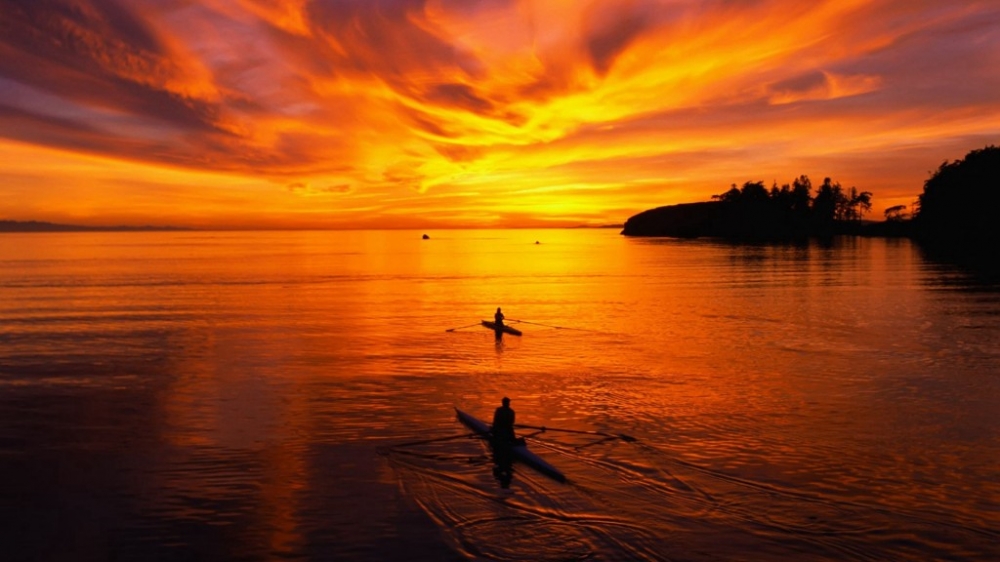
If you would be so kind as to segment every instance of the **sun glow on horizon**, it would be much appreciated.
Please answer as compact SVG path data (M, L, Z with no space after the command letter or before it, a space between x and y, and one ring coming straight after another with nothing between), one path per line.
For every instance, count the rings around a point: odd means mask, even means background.
M887 207L913 202L929 172L940 164L1000 139L1000 8L987 1L928 7L899 0L824 1L808 6L786 0L740 3L639 0L540 1L492 0L472 4L456 0L215 0L211 2L62 0L40 4L0 1L0 219L67 221L85 224L171 224L181 226L343 228L596 225L618 223L648 207L704 200L746 180L785 183L804 173L817 181L826 176L874 194L874 219Z

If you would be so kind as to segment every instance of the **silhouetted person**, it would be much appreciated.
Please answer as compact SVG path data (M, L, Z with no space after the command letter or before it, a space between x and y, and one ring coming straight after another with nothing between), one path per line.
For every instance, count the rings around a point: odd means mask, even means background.
M495 322L497 328L502 328L504 324L503 323L505 316L501 311L501 307L498 307L494 316Z
M515 412L509 405L511 400L507 397L502 398L502 406L497 408L494 413L492 431L495 442L507 444L509 446L515 442L514 428L515 418Z
M515 411L509 407L510 399L505 396L502 400L502 406L497 408L494 413L492 429L494 461L496 465L494 469L494 475L500 483L503 488L509 487L513 474L512 461L513 463L512 447L515 443L514 429Z

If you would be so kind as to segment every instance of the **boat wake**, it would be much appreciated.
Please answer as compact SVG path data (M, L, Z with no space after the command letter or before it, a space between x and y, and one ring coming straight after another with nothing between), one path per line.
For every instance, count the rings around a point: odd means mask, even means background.
M396 474L403 492L443 530L454 549L468 559L509 560L670 560L652 547L659 541L643 524L602 512L597 505L591 504L585 489L577 489L571 484L559 483L523 465L515 464L513 478L506 489L494 478L492 456L481 439L470 437L466 441L444 440L422 445L418 450L408 447L388 448L382 452ZM538 440L532 440L532 446L539 445Z
M957 522L941 527L939 515L908 513L831 496L805 493L779 482L744 478L684 460L644 443L586 438L530 438L530 446L563 469L570 479L563 485L516 463L513 481L505 489L494 479L492 458L481 439L468 438L438 441L418 448L391 448L385 453L404 493L440 527L456 552L469 559L512 560L683 560L717 559L721 548L734 558L774 559L819 560L874 560L952 556L957 550L971 558L986 556L998 539L997 533L976 525Z

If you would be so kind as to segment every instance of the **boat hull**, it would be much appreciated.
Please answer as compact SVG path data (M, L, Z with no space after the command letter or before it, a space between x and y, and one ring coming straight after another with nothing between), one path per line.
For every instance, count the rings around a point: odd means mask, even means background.
M500 330L497 330L497 326L495 322L483 320L481 323L484 327L486 327L495 331L499 331L503 333L510 334L516 336L521 336L523 332L507 325L501 326Z
M566 482L566 477L562 472L528 449L525 444L519 443L511 446L511 453L514 459L560 482ZM455 411L460 422L476 433L490 440L492 445L491 427L485 422L455 407Z

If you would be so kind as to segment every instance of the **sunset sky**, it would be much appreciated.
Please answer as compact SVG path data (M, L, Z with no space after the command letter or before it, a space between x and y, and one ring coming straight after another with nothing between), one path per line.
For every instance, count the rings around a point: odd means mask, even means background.
M1000 1L887 0L538 0L0 0L0 218L99 225L142 224L237 228L293 228L595 225L617 223L640 211L662 205L704 200L748 180L785 183L805 173L818 185L824 176L874 194L872 219L889 206L913 203L932 169L1000 139Z

